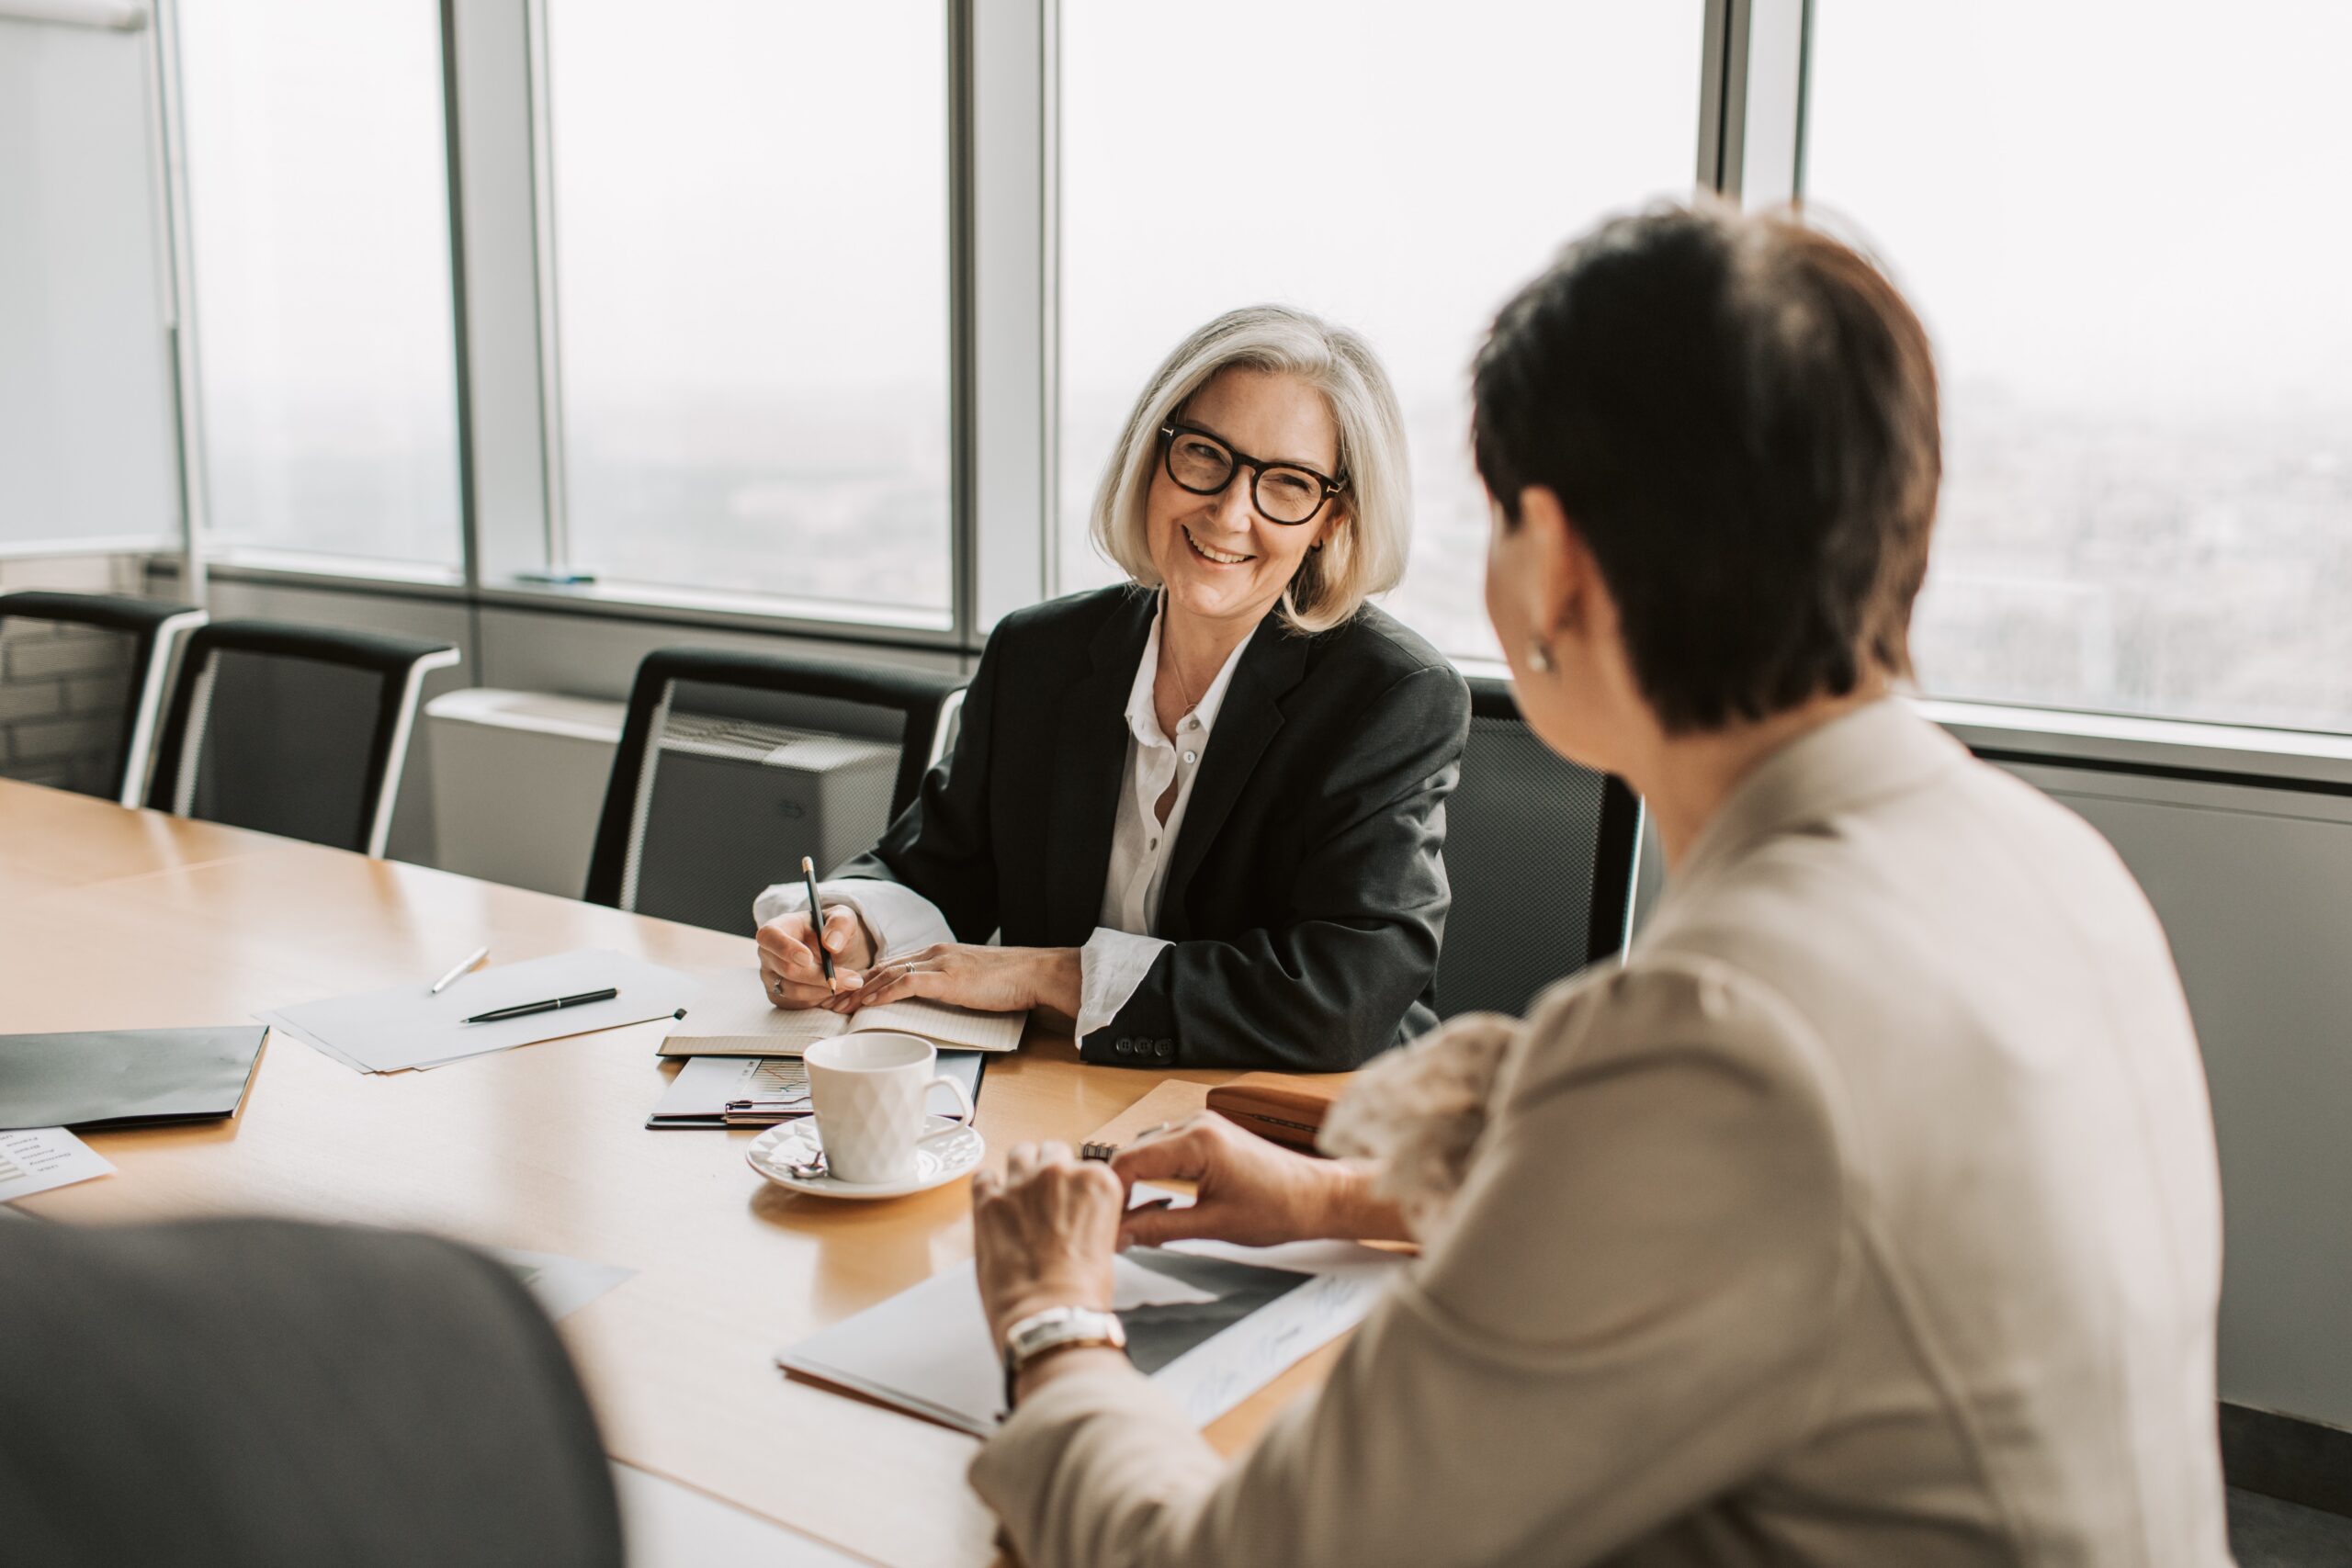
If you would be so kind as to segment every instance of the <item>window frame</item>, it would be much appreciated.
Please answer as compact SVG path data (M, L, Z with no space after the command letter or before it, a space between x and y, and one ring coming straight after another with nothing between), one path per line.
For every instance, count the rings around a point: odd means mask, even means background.
M898 649L977 655L999 618L1058 592L1055 520L1058 514L1059 0L941 0L947 34L952 608L944 615L626 584L571 584L545 579L561 554L561 412L557 395L544 44L546 0L441 0L464 564L459 573L245 548L207 559L202 525L203 441L194 378L201 326L181 311L177 350L185 546L182 590L200 593L206 578L357 588L373 583L394 594ZM1705 0L1695 120L1694 183L1747 207L1782 203L1802 192L1811 0ZM2352 784L2352 735L1921 697L1917 705L1976 746L2006 754L2096 758L2137 768ZM157 38L177 298L186 299L187 241L174 0L157 0Z
M382 582L408 587L470 587L475 581L476 542L469 371L467 354L463 215L458 186L459 146L456 86L454 19L459 0L439 0L436 23L441 59L445 188L449 209L453 413L458 486L458 565L222 542L209 536L209 459L201 373L204 323L194 288L194 243L188 188L179 0L147 0L152 9L141 17L150 41L160 186L157 197L168 261L167 315L174 397L172 438L177 467L180 536L175 572L183 592L201 599L209 578L217 574L256 581Z

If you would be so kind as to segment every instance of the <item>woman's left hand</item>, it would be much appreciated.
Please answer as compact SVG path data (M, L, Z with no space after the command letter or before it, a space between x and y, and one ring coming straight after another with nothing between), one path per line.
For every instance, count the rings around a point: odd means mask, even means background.
M1058 1305L1109 1310L1114 1298L1113 1262L1125 1196L1121 1180L1102 1162L1077 1160L1066 1143L1017 1144L1009 1151L1004 1175L983 1171L972 1179L978 1282L993 1341L1001 1349L1008 1328L1026 1316Z
M865 974L858 988L838 993L818 1004L843 1013L910 998L922 998L984 1011L1016 1012L1042 1006L1074 1016L1079 1005L1080 964L1077 949L997 947L971 944L936 944L883 960Z

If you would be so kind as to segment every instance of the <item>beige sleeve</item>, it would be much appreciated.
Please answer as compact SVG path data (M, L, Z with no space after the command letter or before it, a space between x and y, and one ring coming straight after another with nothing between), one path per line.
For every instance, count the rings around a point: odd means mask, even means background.
M971 1474L1028 1568L1102 1568L1401 1562L1418 1565L1586 1562L1637 1539L1751 1473L1804 1430L1842 1284L1840 1168L1824 1066L1801 1024L1769 993L1711 964L1678 961L1630 968L1607 983L1579 987L1538 1017L1491 1135L1458 1200L1450 1227L1357 1332L1321 1393L1285 1412L1248 1455L1227 1468L1144 1378L1119 1368L1057 1380L1011 1418L977 1459Z

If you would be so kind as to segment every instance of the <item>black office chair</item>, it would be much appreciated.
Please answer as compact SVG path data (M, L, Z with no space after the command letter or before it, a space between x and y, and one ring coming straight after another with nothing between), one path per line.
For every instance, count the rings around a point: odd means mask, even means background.
M1453 893L1437 979L1437 1002L1442 1017L1485 1009L1521 1016L1545 985L1620 953L1627 941L1641 808L1623 782L1563 761L1526 728L1508 681L1472 677L1472 723L1458 787L1448 801L1444 854Z
M239 1564L243 1568L618 1568L624 1552L612 1477L589 1406L556 1333L510 1269L447 1242L386 1232L260 1219L116 1227L0 1221L0 1278L15 1281L0 1361L0 1542L19 1563Z
M166 723L148 803L154 808L382 856L424 679L430 671L457 664L460 655L452 645L365 633L255 621L222 621L200 627L190 636Z
M871 846L889 821L913 801L927 770L941 757L963 693L961 677L786 656L672 648L650 654L639 667L610 780L584 893L588 901L722 931L751 934L752 901L763 887L794 875L803 854L812 857L821 874Z
M144 796L149 757L176 637L206 621L206 614L192 606L122 596L28 591L0 595L0 728L8 738L0 756L7 774L136 807Z

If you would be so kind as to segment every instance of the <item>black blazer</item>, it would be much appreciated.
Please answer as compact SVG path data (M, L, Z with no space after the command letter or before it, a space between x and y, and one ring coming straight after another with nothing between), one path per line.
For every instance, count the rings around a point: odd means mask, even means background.
M1434 1025L1433 981L1450 896L1442 856L1445 798L1456 784L1470 716L1466 683L1426 641L1370 605L1340 627L1307 637L1288 632L1272 614L1245 650L1218 713L1164 881L1158 934L1171 942L1111 1023L1079 1042L1082 1059L1109 1065L1344 1071ZM1081 946L1098 924L1129 740L1125 711L1156 606L1156 592L1125 586L1057 599L1009 615L993 631L966 699L957 744L874 849L834 874L900 881L935 904L962 942Z

